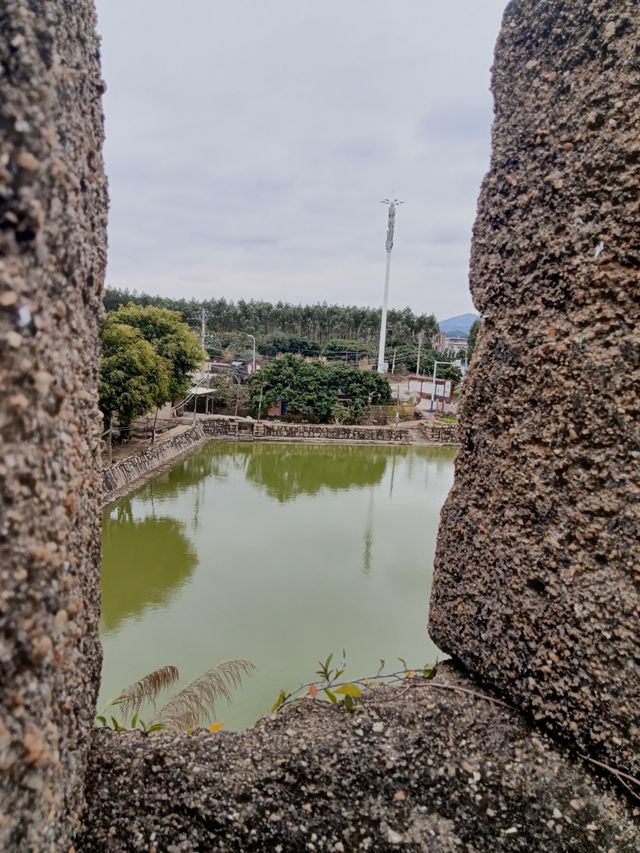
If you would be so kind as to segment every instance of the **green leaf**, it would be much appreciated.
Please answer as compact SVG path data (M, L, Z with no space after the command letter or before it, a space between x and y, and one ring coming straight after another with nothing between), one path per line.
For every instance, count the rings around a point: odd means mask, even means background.
M347 697L356 699L362 697L362 692L358 685L349 683L336 688L335 693L344 695Z
M96 715L96 721L100 723L101 723L102 727L107 725L107 721L106 717L102 715L98 715L97 717Z
M330 680L330 672L329 667L331 662L333 658L333 652L327 658L324 664L322 662L318 662L320 669L315 673L326 680Z
M274 705L272 706L271 713L274 713L281 707L285 700L287 695L285 691L281 690Z
M146 729L147 733L152 733L157 731L161 731L165 729L164 725L160 723L155 723L151 725Z
M398 657L399 662L403 665L405 671L409 670L406 662L402 657Z
M344 699L344 707L349 713L353 713L355 709L355 704L353 698L347 694Z
M430 667L427 665L425 665L422 672L422 677L427 680L431 679L435 676L436 672L436 666Z
M111 716L111 720L113 725L114 730L119 733L126 732L126 729L118 722L114 716Z
M138 720L138 713L135 713L132 718L130 726L132 729L136 727Z
M325 693L329 699L333 704L338 704L338 700L333 692L327 688L323 688Z

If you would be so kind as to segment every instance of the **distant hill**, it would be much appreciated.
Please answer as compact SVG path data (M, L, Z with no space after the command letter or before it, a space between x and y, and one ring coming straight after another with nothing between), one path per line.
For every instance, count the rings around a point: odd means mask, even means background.
M440 331L449 337L458 338L467 338L472 325L479 317L479 315L468 313L440 321L439 326Z

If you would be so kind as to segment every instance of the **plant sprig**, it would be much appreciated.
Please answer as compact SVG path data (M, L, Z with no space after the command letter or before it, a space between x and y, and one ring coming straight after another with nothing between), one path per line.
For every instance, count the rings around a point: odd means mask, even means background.
M333 652L323 662L319 662L319 669L315 672L321 679L302 684L291 692L281 690L271 710L275 713L290 705L309 699L313 701L319 700L324 702L323 694L328 704L341 705L351 714L357 710L357 701L362 698L364 692L378 686L405 683L410 679L430 680L436 675L438 661L433 665L426 664L418 669L410 669L403 658L398 658L404 669L384 674L385 660L380 658L380 666L376 674L347 681L341 679L346 669L346 654L343 648L341 664L332 669Z

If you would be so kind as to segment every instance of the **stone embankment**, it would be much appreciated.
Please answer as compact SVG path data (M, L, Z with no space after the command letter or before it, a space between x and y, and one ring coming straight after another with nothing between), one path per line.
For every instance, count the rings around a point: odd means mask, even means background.
M149 447L103 470L102 475L102 502L107 503L129 492L206 441L207 437L201 423L197 422L191 429Z
M301 424L238 419L206 417L201 420L206 435L213 437L226 437L250 440L271 441L303 441L320 443L327 442L369 444L409 444L413 442L416 431L400 427L395 428L367 426Z
M416 428L301 424L261 422L241 418L213 417L204 416L198 419L191 429L145 449L103 470L102 477L102 503L106 504L131 491L208 440L223 439L250 441L407 445L412 444L456 444L455 427L442 427L419 424Z

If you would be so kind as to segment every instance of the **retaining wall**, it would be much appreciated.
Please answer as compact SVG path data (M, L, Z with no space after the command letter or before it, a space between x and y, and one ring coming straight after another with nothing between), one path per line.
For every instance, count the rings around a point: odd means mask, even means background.
M200 418L190 430L146 449L102 471L102 503L105 504L127 493L170 463L207 441L216 438L226 438L238 440L324 442L406 444L411 443L411 435L408 429L383 429L375 427L338 426L295 424L276 424L220 418Z
M201 422L197 422L191 429L179 435L152 446L103 470L102 479L102 493L103 503L107 503L130 490L137 484L169 463L206 441L207 437L203 429Z
M373 426L298 424L292 423L278 423L259 421L234 420L219 418L204 418L200 421L207 436L219 437L224 436L242 439L297 441L329 441L359 443L378 443L407 444L412 442L411 431L405 428L385 429Z

